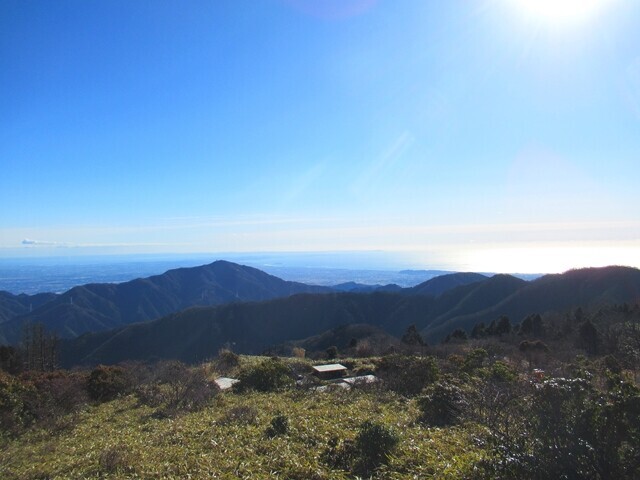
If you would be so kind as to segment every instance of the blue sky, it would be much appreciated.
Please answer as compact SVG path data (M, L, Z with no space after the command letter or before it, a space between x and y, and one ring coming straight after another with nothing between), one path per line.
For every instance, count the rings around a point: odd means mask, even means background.
M385 251L406 253L418 267L447 266L455 269L513 271L558 271L573 267L614 263L640 266L640 1L602 0L589 12L532 11L527 0L427 1L342 0L200 1L3 1L0 5L0 229L0 257L110 253L310 251Z

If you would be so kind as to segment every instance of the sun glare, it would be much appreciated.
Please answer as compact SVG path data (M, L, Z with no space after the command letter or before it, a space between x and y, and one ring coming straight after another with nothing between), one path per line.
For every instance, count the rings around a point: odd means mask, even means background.
M627 265L631 266L640 265L640 247L634 243L611 246L594 244L581 246L567 245L536 245L481 249L469 252L467 260L468 264L473 271L492 271L502 273L559 273L573 268L600 267L611 265Z
M587 20L597 14L600 9L611 0L512 0L512 3L516 4L527 17L549 23L560 24L579 23Z

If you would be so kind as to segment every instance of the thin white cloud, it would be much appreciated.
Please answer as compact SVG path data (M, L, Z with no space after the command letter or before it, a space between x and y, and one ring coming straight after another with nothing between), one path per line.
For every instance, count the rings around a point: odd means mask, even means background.
M108 247L147 247L170 246L175 244L152 242L110 242L102 243L98 242L90 243L77 243L44 241L25 238L19 243L26 247L45 247L68 248L85 248ZM3 246L7 248L14 248L13 246L7 245Z
M22 240L21 244L27 246L59 246L62 245L56 242L47 241L43 241L26 238Z

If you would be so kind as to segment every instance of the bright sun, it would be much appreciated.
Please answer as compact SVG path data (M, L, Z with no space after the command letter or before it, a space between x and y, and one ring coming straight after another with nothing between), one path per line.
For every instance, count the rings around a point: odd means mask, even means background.
M594 16L605 5L611 0L510 0L515 4L529 17L533 17L537 20L546 22L559 24L578 23L582 22Z

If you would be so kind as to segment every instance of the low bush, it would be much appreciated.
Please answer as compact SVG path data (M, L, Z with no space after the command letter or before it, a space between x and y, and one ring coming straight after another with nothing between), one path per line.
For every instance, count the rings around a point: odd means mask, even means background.
M461 419L466 403L466 399L462 389L453 383L445 380L436 383L428 387L425 392L424 396L419 398L417 404L420 411L419 421L424 424L431 427L443 427L457 424Z
M129 391L131 383L124 368L117 366L108 366L100 365L91 371L87 380L87 390L90 397L94 400L102 402L112 400L121 395Z
M390 355L380 359L377 366L376 373L384 382L387 388L399 394L410 396L419 394L425 387L438 379L439 374L439 370L434 357L421 357L398 355Z
M249 390L254 390L263 392L278 391L292 386L294 382L290 368L278 358L274 357L262 361L256 365L244 368L239 375L239 382L234 385L234 389L239 392L243 392Z
M159 383L152 382L148 382L135 387L135 394L140 404L152 407L160 407L166 400L166 395L164 390Z
M488 357L488 352L483 348L476 348L468 353L465 357L462 368L466 373L472 373L477 370L481 368L486 364Z
M136 388L136 395L140 403L155 407L161 407L161 411L156 413L161 416L173 416L181 412L195 411L202 408L219 392L219 388L215 383L209 380L204 367L190 367L178 361L168 361L157 364L155 376Z
M279 413L271 419L270 425L266 428L265 433L266 436L271 438L282 435L286 435L289 431L289 420L283 413Z
M69 425L68 420L63 421L63 417L75 412L89 401L87 390L87 377L85 373L75 373L60 370L51 372L28 372L20 376L21 382L27 382L34 387L36 393L28 398L29 407L35 419L41 424L47 424L51 428L57 429Z
M492 380L500 382L514 382L517 378L517 374L513 367L503 361L497 360L499 361L494 362L488 370L488 375Z
M359 457L354 469L356 473L367 475L380 465L386 463L389 456L397 446L399 439L393 430L383 424L367 421L361 425L355 440L355 445Z
M306 361L297 359L290 359L286 363L290 371L293 376L298 378L302 376L311 375L314 371L312 365Z
M227 374L240 365L240 359L239 355L228 349L222 349L218 352L218 356L215 360L214 365L217 371L223 374Z
M360 425L355 439L340 441L337 437L333 437L329 442L327 447L321 456L322 460L333 468L338 468L352 473L359 476L369 476L381 465L385 464L399 443L399 437L392 429L382 424L370 421L366 421Z
M3 434L15 435L20 434L24 427L28 426L35 418L29 404L29 399L34 397L38 394L33 385L19 380L11 375L0 371L0 437Z
M331 346L326 349L325 354L326 352L326 358L329 360L334 359L338 357L338 348L335 346Z
M481 463L480 467L486 477L497 478L530 478L535 479L558 478L585 479L626 478L640 478L640 457L636 446L640 444L640 388L622 379L613 390L603 393L594 388L587 379L553 378L536 385L521 412L524 431L516 437L508 438L496 434L491 438L494 457Z

